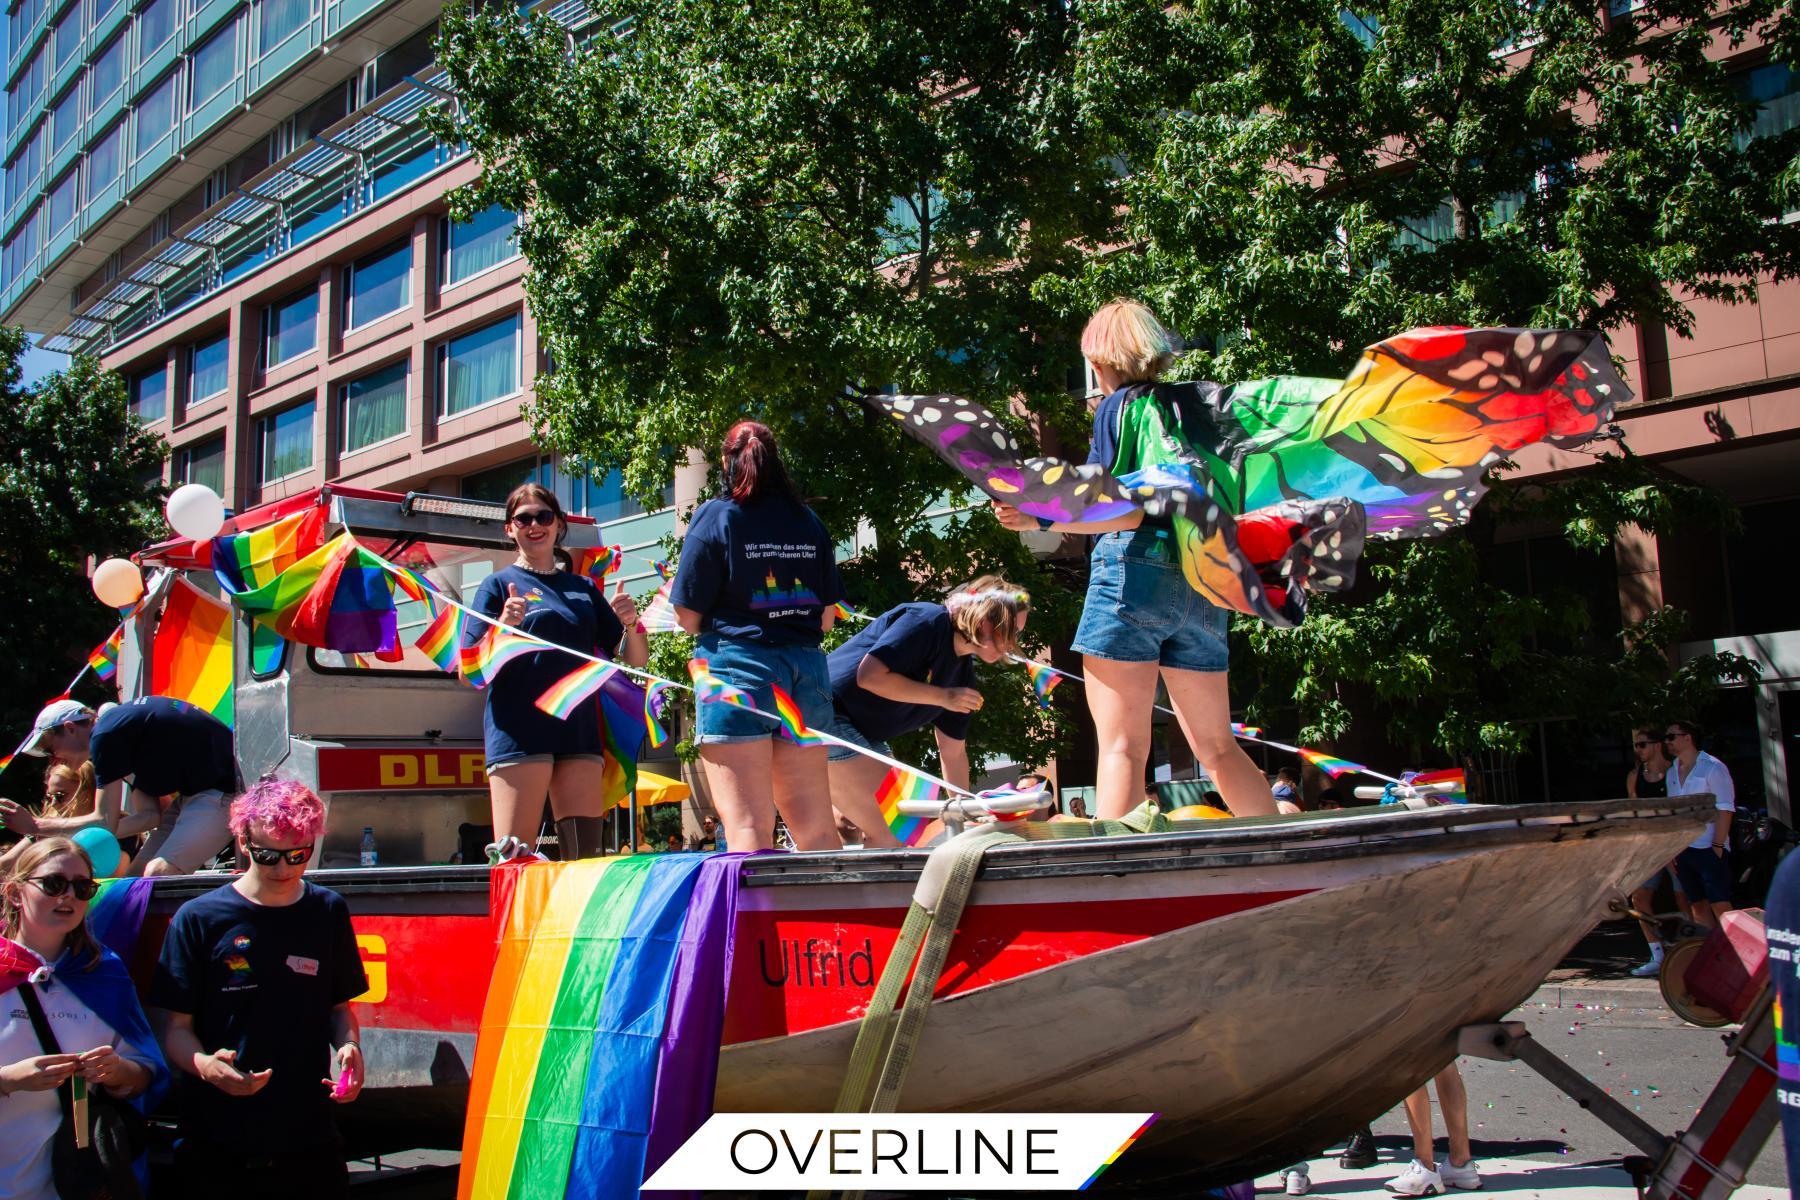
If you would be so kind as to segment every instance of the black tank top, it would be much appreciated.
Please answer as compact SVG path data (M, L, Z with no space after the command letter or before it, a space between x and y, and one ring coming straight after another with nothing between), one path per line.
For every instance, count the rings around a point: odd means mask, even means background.
M1636 777L1635 784L1637 798L1662 798L1668 796L1666 777L1652 781L1647 778L1643 767L1640 763L1636 770Z

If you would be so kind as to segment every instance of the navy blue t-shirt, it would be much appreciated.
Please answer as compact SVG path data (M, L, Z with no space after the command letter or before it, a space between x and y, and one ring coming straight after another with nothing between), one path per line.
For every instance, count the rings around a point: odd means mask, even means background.
M857 671L864 657L870 654L894 672L909 679L946 688L971 687L974 683L973 656L955 653L953 621L943 604L921 602L904 604L885 612L828 656L835 709L866 737L883 742L931 724L948 737L965 741L973 714L953 712L935 705L899 702L876 695L856 683Z
M699 507L690 524L669 598L673 604L702 614L702 631L780 646L817 645L823 637L820 622L824 608L843 598L832 542L816 515L804 505L782 496L766 496L742 503L728 499L713 499Z
M240 1071L272 1070L268 1083L253 1096L233 1097L186 1071L178 1071L180 1136L240 1155L283 1154L325 1146L336 1140L328 1089L320 1081L332 1077L331 1009L368 990L347 906L340 895L307 882L298 902L277 908L253 903L228 884L183 904L168 929L148 997L149 1005L192 1016L195 1033L205 1051L234 1050Z
M565 721L536 708L536 701L556 683L583 664L581 660L549 649L528 653L507 664L488 688L483 730L487 761L492 764L534 755L600 754L602 746L598 695L586 699ZM539 573L511 564L491 574L478 589L471 607L488 616L499 617L512 585L528 603L519 629L572 649L609 658L616 655L625 631L610 604L592 580L566 571ZM464 639L472 645L490 627L470 620Z
M231 794L240 790L231 729L208 713L188 702L160 696L142 697L106 710L95 719L90 739L90 754L99 787L130 777L134 787L156 797L177 793L187 796L214 789Z
M1783 860L1770 885L1765 912L1769 976L1781 1018L1776 1029L1778 1081L1776 1087L1776 1101L1784 1135L1790 1189L1800 1185L1800 852L1790 852Z

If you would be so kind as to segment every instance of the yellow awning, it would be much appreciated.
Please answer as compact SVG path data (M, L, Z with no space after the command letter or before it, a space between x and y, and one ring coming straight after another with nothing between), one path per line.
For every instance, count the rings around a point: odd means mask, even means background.
M637 777L636 798L639 808L669 803L678 803L689 798L692 793L690 786L681 781L640 769Z

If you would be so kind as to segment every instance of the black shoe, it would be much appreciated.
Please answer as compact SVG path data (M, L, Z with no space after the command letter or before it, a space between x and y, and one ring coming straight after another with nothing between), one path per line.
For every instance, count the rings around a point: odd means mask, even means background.
M1340 1168L1354 1170L1365 1169L1376 1165L1378 1161L1377 1149L1371 1131L1366 1127L1352 1135L1345 1145L1345 1151L1338 1161Z

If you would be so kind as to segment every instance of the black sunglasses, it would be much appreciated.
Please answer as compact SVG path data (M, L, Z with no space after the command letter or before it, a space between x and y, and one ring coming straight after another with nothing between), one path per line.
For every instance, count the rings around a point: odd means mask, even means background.
M91 878L84 877L72 878L60 875L35 876L28 879L49 897L57 897L72 892L75 898L84 902L91 900L99 889L99 884Z
M515 512L509 519L512 523L522 526L533 524L546 527L555 525L559 517L552 511L545 509Z
M1634 741L1634 747L1639 749L1646 748L1659 744L1658 742L1645 740Z
M1667 732L1662 735L1660 740L1665 743L1672 742L1682 735L1680 732Z
M312 844L289 850L283 850L246 843L246 849L249 856L257 865L273 866L284 862L288 865L298 866L307 863L315 850Z

